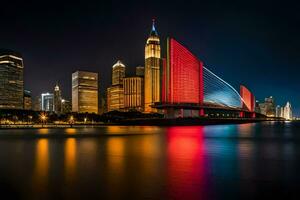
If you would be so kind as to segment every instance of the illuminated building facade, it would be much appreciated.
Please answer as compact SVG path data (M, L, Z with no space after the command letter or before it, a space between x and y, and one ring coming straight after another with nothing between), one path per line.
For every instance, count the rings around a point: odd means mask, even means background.
M31 92L27 90L24 90L24 100L23 98L24 106L24 110L32 110L32 101Z
M136 76L144 77L144 73L145 69L143 66L137 66L136 69Z
M123 80L125 76L125 71L126 67L119 59L112 67L112 86L107 88L107 111L122 111L124 108L124 95Z
M164 106L164 113L167 118L188 117L194 117L199 116L204 114L202 110L198 107L203 104L203 65L201 61L195 56L185 47L170 37L167 42L167 60L163 60L162 87L162 103Z
M70 113L72 110L72 105L70 101L65 99L62 99L61 102L61 113L66 114L66 113Z
M124 91L123 86L117 85L113 85L115 86L108 87L107 90L107 110L108 112L113 111L122 111L124 108Z
M62 110L61 105L62 100L61 95L61 91L58 84L57 83L54 89L54 112L59 113L61 113Z
M83 71L77 71L72 74L72 110L73 112L86 113L98 113L98 73Z
M7 50L0 50L0 108L5 109L23 109L24 105L23 100L24 91L23 72L24 68L22 56L18 53Z
M44 111L50 111L48 112L54 111L54 95L51 93L42 93L41 96L41 110Z
M290 103L288 101L284 108L284 116L283 117L287 120L292 120L293 119L292 114L292 107Z
M125 68L126 68L124 64L119 60L112 66L112 85L116 85L123 84L123 79L125 76Z
M143 88L144 90L143 83L143 78L141 77L126 77L128 78L124 78L123 86L124 88L124 108L126 111L135 110L139 111L143 111Z
M262 103L259 103L260 113L269 117L275 117L276 115L276 110L275 101L273 97L271 96L267 98L264 99L266 100Z
M160 102L161 98L160 79L160 69L161 57L160 40L158 36L158 34L155 28L155 24L153 19L153 21L152 28L150 34L150 35L147 40L145 48L145 60L144 81L144 92L145 90L144 99L144 112L157 112L157 109L152 107L156 102Z

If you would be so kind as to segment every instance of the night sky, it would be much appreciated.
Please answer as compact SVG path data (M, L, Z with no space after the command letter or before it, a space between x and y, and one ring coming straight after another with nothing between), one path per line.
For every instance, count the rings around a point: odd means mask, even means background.
M42 92L52 92L56 81L61 85L63 96L71 99L71 73L79 69L98 72L100 77L101 90L102 94L111 81L111 66L120 58L127 67L127 74L132 74L137 65L144 65L144 46L151 27L151 21L153 17L158 22L156 26L161 39L163 53L165 50L167 36L172 36L190 49L197 56L215 73L237 88L241 84L245 84L251 90L259 100L271 95L275 98L277 104L284 104L289 100L292 104L295 113L300 116L300 94L299 90L300 56L300 8L299 4L286 1L247 1L243 0L231 1L161 1L140 1L133 1L91 2L73 3L39 1L35 2L24 1L17 3L1 2L1 11L0 48L7 48L20 52L23 56L25 67L25 88L32 91L34 97Z

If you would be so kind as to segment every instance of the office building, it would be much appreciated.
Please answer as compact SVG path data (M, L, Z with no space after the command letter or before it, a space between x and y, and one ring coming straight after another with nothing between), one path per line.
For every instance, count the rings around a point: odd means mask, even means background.
M108 88L107 89L107 110L108 112L113 111L123 111L124 107L124 88L119 85L114 85L116 86L112 86Z
M86 113L98 113L98 73L83 71L77 71L72 74L72 110L73 112Z
M145 60L144 81L144 111L148 113L153 112L157 112L157 109L156 109L152 107L156 102L160 102L161 91L160 88L160 64L161 60L160 59L161 57L160 40L157 33L154 20L153 21L152 28L149 36L146 42L145 49Z
M0 109L23 109L24 105L23 101L24 91L23 73L24 67L22 56L18 53L8 50L0 50Z
M125 71L126 67L119 59L112 67L112 86L107 88L107 111L114 111L114 110L118 111L122 111L124 108L124 95L123 80L125 76Z
M68 113L72 112L72 106L71 102L65 99L62 99L61 102L61 113L65 114Z
M266 97L264 102L259 104L260 109L260 113L269 117L274 117L276 116L276 112L275 101L273 97L271 96L267 98Z
M123 79L125 76L125 66L119 59L112 67L112 85L116 85L123 84Z
M54 112L59 114L60 112L61 114L62 108L61 106L62 102L61 91L58 84L57 83L54 89Z
M144 90L143 83L143 78L141 77L126 77L123 82L124 92L124 108L126 111L135 110L139 111L143 111L143 88Z
M142 66L137 66L136 69L136 76L143 77L144 77L144 72L145 68Z
M284 108L284 118L287 120L292 120L293 119L292 114L292 107L290 103L288 102L287 102Z
M23 96L24 100L23 98L24 106L24 110L32 110L32 101L31 92L27 90L24 90L24 98Z
M51 112L54 111L54 95L51 93L42 93L41 96L41 110L43 111L47 111Z

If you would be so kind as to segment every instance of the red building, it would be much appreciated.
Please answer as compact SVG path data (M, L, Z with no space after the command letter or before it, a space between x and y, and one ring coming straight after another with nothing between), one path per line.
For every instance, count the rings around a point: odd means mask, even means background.
M194 106L198 106L203 104L203 66L202 62L185 47L178 42L172 38L168 38L167 45L167 59L163 60L162 89L162 103L169 106L169 108L164 110L166 115L171 112L173 116L181 117L190 116L199 116L199 110L190 108Z
M167 59L164 65L162 88L164 89L163 93L164 92L162 101L166 103L177 104L184 103L199 104L203 104L203 65L201 61L195 56L185 47L175 40L171 38L168 41L168 46Z

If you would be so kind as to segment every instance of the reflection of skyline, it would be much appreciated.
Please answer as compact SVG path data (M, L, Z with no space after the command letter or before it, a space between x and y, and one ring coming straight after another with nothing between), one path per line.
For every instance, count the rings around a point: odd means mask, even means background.
M65 172L65 178L67 183L71 183L74 179L75 178L76 166L76 153L77 155L76 148L76 140L73 138L67 138L65 142L65 148L64 152L65 152L64 158Z
M44 194L47 189L48 180L49 176L49 152L48 139L39 139L37 142L36 147L36 151L35 155L36 155L34 170L33 175L33 183L32 187L35 188L32 190L37 190L39 191L33 194L39 195Z
M197 127L174 127L168 128L167 133L167 141L168 146L167 150L168 160L168 194L171 198L175 197L179 199L199 199L204 197L203 188L205 184L204 176L206 171L205 166L204 154L203 127L199 126Z

